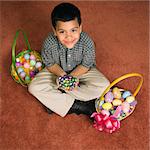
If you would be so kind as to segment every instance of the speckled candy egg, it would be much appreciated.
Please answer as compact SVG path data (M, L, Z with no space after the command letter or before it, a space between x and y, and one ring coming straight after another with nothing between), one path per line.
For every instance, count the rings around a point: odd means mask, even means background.
M108 102L112 102L114 97L112 92L107 92L109 93L106 93L105 97L105 101Z

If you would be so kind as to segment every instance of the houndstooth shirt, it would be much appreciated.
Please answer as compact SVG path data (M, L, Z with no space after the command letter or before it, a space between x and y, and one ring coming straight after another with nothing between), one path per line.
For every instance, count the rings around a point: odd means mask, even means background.
M50 33L44 42L43 45L41 53L42 59L45 65L48 66L48 67L53 65L56 64L60 65L65 72L69 73L79 65L82 65L88 68L93 67L96 65L95 56L95 48L94 43L87 33L83 32L81 32L80 37L78 41L72 49L69 49L63 46L59 41L56 36L55 37L53 33Z

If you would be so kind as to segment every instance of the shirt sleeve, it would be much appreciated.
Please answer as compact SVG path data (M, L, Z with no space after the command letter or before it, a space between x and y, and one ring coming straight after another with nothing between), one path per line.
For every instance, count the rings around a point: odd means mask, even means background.
M42 60L46 67L47 66L49 67L55 64L55 62L52 56L52 51L53 45L51 41L51 37L48 37L43 43L41 54Z
M89 37L87 36L85 41L84 42L84 47L82 48L84 48L83 52L83 56L82 65L88 68L92 67L96 65L95 56L95 46L93 40Z

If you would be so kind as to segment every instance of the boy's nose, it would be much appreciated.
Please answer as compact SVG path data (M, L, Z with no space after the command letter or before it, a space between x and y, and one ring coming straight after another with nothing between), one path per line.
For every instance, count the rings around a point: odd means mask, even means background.
M66 36L67 39L71 39L72 37L71 33L67 33Z

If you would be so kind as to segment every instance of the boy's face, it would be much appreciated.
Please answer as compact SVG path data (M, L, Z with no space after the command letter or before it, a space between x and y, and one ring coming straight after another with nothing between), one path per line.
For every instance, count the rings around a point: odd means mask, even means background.
M76 19L69 21L65 22L61 21L57 21L56 27L56 31L55 29L53 29L55 36L57 36L58 39L61 43L62 44L66 47L69 48L69 49L74 47L74 46L78 41L80 37L80 32L81 34L82 27L81 25L79 26L77 19Z

